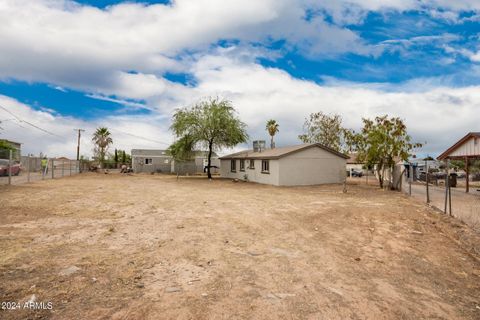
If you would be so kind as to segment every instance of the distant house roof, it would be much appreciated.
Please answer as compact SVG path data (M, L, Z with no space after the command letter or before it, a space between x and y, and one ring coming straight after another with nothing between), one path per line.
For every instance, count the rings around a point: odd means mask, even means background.
M267 149L260 152L255 152L252 150L247 150L220 157L221 160L238 159L278 159L294 153L314 147L318 147L333 154L345 159L348 159L348 156L323 145L318 143L314 143L312 144L304 144L292 146L282 147L271 149Z
M134 156L143 156L168 157L168 155L167 150L149 149L132 149L131 151L131 155Z
M167 150L149 149L132 149L131 153L133 157L134 156L141 156L160 157L170 157ZM198 150L193 152L195 157L205 157L208 155L208 151L198 151ZM218 156L214 151L212 154L213 157L218 157Z
M480 139L480 132L470 132L449 148L444 152L437 157L438 160L443 160L448 158L451 154L453 152L456 150L471 138L476 138ZM479 156L480 156L478 153L477 155L472 155L478 157ZM471 155L465 155L466 157L473 156Z
M355 152L353 153L348 154L349 158L348 158L346 163L349 164L357 164L362 163L364 162L359 162L357 158L358 157L358 153Z

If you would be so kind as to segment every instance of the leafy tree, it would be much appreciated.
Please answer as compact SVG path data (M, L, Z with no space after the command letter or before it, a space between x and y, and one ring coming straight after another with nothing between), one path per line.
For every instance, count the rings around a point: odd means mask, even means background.
M117 149L115 149L114 154L114 161L116 165L118 162L118 153Z
M167 154L171 155L175 162L175 165L183 165L183 163L192 160L194 157L194 152L195 142L192 137L187 134L176 141L167 149ZM179 173L177 169L177 178L178 180Z
M122 157L122 163L125 164L127 160L126 154L125 150L123 150L121 151Z
M448 167L461 170L466 170L465 161L463 160L451 160ZM480 160L469 160L469 169L470 173L475 173L480 172Z
M199 102L192 107L177 109L173 117L173 121L171 128L178 140L187 139L191 140L192 145L208 148L208 166L207 168L208 178L211 179L211 174L210 170L211 162L211 157L214 149L220 149L224 147L232 147L240 143L246 142L248 138L246 131L246 126L235 114L235 110L230 101L216 98L211 98Z
M2 140L0 140L0 150L5 150L9 151L10 150L14 151L15 149L11 144L6 141Z
M357 143L357 136L353 130L345 129L342 125L342 120L341 116L337 114L330 115L319 112L310 114L309 118L305 120L303 128L304 133L298 136L303 143L318 143L340 152L353 152Z
M357 144L358 152L357 159L364 162L367 166L371 167L376 166L380 187L383 188L386 170L389 170L392 174L396 162L408 160L412 150L422 146L420 143L412 143L411 138L407 133L407 127L399 117L390 118L386 115L380 117L376 117L375 120L366 119L362 119L363 123L363 128L357 139L358 145ZM390 181L389 187L393 189L393 181Z
M110 135L111 135L109 131L106 127L100 127L98 128L97 128L92 138L93 143L94 142L95 146L94 153L96 154L97 158L100 163L101 167L104 164L105 160L105 156L109 146L113 143L113 141Z
M271 147L272 149L275 148L274 137L277 132L279 132L279 124L275 121L277 120L270 119L272 120L268 120L266 124L266 129L271 137Z

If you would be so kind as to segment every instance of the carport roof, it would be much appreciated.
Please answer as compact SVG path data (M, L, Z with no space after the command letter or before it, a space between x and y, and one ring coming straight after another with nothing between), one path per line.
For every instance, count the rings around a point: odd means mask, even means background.
M471 132L469 133L440 155L436 158L439 160L443 160L449 158L452 152L454 151L471 138L473 137L476 138L480 138L480 132ZM464 157L471 158L479 158L480 156L480 155L476 154L478 155L466 155L459 158L466 158Z
M267 149L260 152L255 152L252 150L247 150L220 157L221 160L238 159L278 159L297 152L310 148L314 147L318 147L324 150L342 158L346 159L350 158L344 154L323 145L318 143L314 143L312 144L304 144L292 146L282 147L271 149Z

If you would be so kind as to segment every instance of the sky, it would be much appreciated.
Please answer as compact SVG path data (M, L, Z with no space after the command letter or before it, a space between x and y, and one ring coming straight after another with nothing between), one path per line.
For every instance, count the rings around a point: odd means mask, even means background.
M247 126L251 141L234 149L248 148L252 140L269 140L264 124L270 119L278 120L280 131L275 138L277 146L297 144L305 119L311 113L320 111L341 116L345 127L357 130L361 129L362 119L388 114L403 119L413 140L426 144L416 154L436 156L470 131L480 131L480 0L228 0L124 1L99 0L83 1L57 0L0 0L0 138L23 142L23 153L75 157L78 128L84 129L81 145L81 155L92 156L91 136L98 126L107 126L111 132L115 148L129 150L137 148L165 149L174 139L169 127L176 108L191 106L208 96L229 99Z

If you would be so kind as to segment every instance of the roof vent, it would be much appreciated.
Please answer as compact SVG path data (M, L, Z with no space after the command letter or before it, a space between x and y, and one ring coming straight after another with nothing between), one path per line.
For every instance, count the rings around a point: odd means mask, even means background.
M257 141L253 141L253 151L256 152L263 152L261 151L265 150L265 144L266 146L265 140L255 140Z

